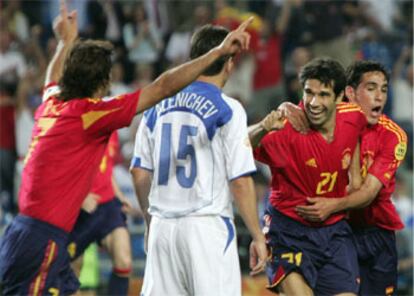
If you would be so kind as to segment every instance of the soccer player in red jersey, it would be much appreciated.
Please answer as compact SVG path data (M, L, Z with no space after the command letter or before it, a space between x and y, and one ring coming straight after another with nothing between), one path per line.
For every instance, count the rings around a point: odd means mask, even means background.
M13 294L35 295L44 294L71 294L77 291L79 284L69 265L69 257L66 249L68 234L72 229L80 211L81 205L91 187L93 179L96 174L110 135L114 130L129 125L134 115L152 106L167 97L171 96L194 80L217 59L223 56L235 54L241 50L248 48L249 34L244 31L252 19L246 21L228 35L222 43L203 56L168 71L163 74L152 83L135 92L110 98L104 98L109 88L112 46L106 42L89 40L76 42L77 36L77 18L76 11L68 13L64 0L61 0L60 14L54 22L54 31L59 43L55 54L47 69L43 102L36 112L31 146L26 157L19 197L19 206L20 214L15 218L7 229L0 245L0 280L2 284L2 293L6 295Z
M397 280L397 255L395 235L395 231L404 228L403 224L391 200L391 196L395 188L395 173L403 160L407 149L407 137L404 131L394 122L382 113L387 97L389 76L386 70L380 63L372 61L358 61L347 68L347 78L346 97L361 107L368 119L368 127L363 134L361 144L361 170L364 181L362 187L345 198L337 199L309 198L310 205L297 208L300 215L311 221L323 221L332 213L349 209L356 209L350 212L350 222L355 234L361 277L361 295L395 295Z
M269 287L272 291L281 290L288 295L356 295L359 289L358 280L358 267L356 251L352 239L352 232L345 220L345 212L337 213L321 223L308 222L296 213L295 206L306 204L306 198L309 194L328 197L345 196L349 179L348 175L360 135L367 123L366 119L360 108L353 104L339 103L342 98L346 80L344 70L339 63L331 59L316 59L304 66L300 74L300 79L304 89L303 108L311 127L307 134L298 133L290 123L283 120L282 112L274 111L258 124L251 127L249 131L256 159L268 165L272 173L271 194L265 220L265 230L269 246L272 251L272 258L268 265Z
M132 209L129 201L125 198L113 179L113 168L119 149L119 142L116 130L111 136L99 166L99 170L94 179L90 192L83 202L82 209L74 227L69 237L68 251L73 262L74 270L80 269L82 262L81 256L89 245L95 242L102 246L110 255L113 267L109 282L107 291L108 295L128 295L128 290L129 276L132 264L130 238L128 231L124 212Z

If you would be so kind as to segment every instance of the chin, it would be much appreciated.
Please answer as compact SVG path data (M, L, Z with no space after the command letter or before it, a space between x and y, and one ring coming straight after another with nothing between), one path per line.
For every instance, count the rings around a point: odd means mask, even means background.
M379 119L380 118L367 118L368 124L370 125L374 125L378 123Z

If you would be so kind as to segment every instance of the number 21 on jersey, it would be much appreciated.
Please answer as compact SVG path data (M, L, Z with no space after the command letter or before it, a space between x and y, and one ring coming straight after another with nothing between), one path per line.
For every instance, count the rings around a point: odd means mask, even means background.
M316 192L317 195L321 195L330 192L332 192L336 183L338 172L336 171L332 173L328 172L322 172L319 176L323 179L318 183L317 187Z
M188 143L189 138L197 136L198 128L194 126L186 125L182 125L180 131L177 155L172 156L178 160L189 160L190 164L190 169L188 174L184 165L176 165L175 169L178 183L181 187L190 188L193 186L197 173L196 152L193 145ZM173 151L172 150L172 141L176 139L172 134L172 123L162 123L161 139L159 163L158 185L168 185L170 176L171 159Z

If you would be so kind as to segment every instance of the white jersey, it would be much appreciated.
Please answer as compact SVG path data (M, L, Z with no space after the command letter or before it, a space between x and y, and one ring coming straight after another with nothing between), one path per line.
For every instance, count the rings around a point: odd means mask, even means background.
M153 172L153 179L149 196L149 214L165 218L172 218L186 216L219 215L233 218L232 202L233 198L230 191L229 181L256 171L252 150L248 137L246 113L240 103L235 100L224 95L218 87L208 83L196 81L171 98L167 98L146 112L137 132L132 166L144 168Z

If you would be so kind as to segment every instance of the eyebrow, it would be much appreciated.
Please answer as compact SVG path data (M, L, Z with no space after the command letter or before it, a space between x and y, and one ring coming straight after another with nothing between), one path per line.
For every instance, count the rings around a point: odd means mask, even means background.
M381 88L385 86L386 87L388 87L388 83L383 83L385 84L380 85L377 83L373 81L369 81L365 83L367 84L365 85L370 86L380 86Z

